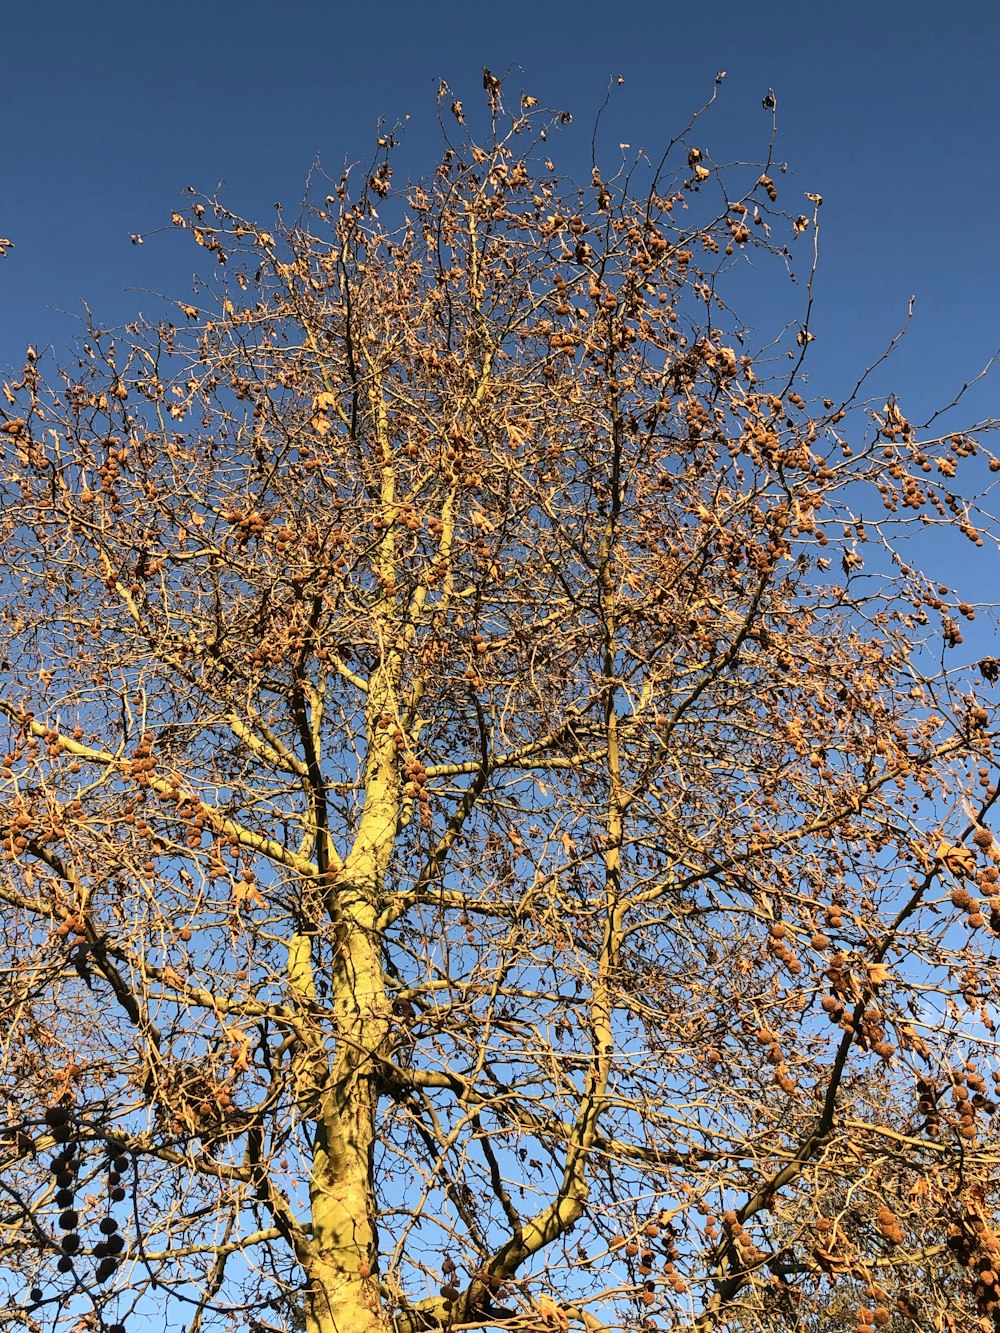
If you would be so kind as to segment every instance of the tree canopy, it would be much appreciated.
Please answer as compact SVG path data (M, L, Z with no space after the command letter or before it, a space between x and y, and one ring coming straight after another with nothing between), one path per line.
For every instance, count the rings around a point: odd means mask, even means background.
M586 1329L991 1328L1000 1303L1000 1235L994 1227L996 946L1000 903L991 691L1000 662L962 657L962 626L977 610L936 566L951 539L993 548L989 517L974 500L997 468L984 422L959 430L908 421L902 398L817 397L807 380L819 197L789 201L777 165L718 167L695 119L653 165L640 156L577 184L554 166L559 120L487 75L484 129L442 88L443 156L431 176L396 186L394 135L291 221L262 229L208 198L173 217L212 260L194 295L160 319L87 334L76 365L57 371L31 349L1 408L0 893L4 906L2 1256L14 1329L138 1328L161 1306L184 1328L390 1333L457 1328ZM724 299L751 261L801 307L778 334L757 332Z

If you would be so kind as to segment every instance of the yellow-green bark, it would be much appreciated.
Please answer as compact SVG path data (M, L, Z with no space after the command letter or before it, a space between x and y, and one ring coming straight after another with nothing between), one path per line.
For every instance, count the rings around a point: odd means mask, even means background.
M391 1029L391 1008L384 984L377 927L380 896L399 820L401 797L395 729L380 725L380 719L396 715L402 653L397 648L369 681L364 808L355 840L336 876L333 899L336 951L331 980L335 1044L323 1086L315 1100L316 1139L309 1185L311 1236L307 1253L301 1256L308 1279L306 1310L307 1333L384 1333L391 1325L378 1289L378 1241L372 1164L379 1090L379 1067ZM322 1051L323 1034L317 1032L317 1055Z
M310 1183L312 1237L307 1272L310 1284L307 1308L308 1333L357 1333L386 1329L376 1285L377 1243L371 1168L378 1092L376 1059L389 1029L377 945L366 928L370 923L352 925L345 930L336 975L337 1046L327 1084L317 1111L316 1140Z

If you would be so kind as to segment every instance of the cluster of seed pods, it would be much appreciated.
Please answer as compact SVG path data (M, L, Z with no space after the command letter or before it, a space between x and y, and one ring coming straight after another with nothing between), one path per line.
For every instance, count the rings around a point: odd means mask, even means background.
M63 1103L47 1108L44 1116L48 1132L59 1147L50 1164L55 1190L54 1201L59 1211L56 1223L60 1236L57 1269L62 1274L74 1273L81 1286L96 1295L95 1289L111 1277L121 1262L125 1249L125 1241L116 1218L111 1213L112 1204L123 1202L127 1194L121 1182L130 1165L128 1155L113 1147L106 1166L106 1210L97 1227L101 1238L88 1249L84 1246L77 1192L83 1159L78 1123L72 1109ZM37 1286L30 1291L30 1302L36 1306L45 1300L45 1292ZM126 1333L123 1324L107 1325L107 1333ZM96 1260L92 1271L81 1272L83 1260Z

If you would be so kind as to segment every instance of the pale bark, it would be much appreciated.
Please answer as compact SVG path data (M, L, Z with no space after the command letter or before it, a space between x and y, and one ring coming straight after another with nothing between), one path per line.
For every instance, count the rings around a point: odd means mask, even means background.
M400 799L397 745L390 730L378 725L381 718L396 711L402 656L396 649L369 683L367 696L368 742L363 815L351 851L340 866L320 848L319 862L332 886L325 902L336 929L337 954L332 977L335 1049L314 1109L316 1135L310 1182L311 1238L301 1258L308 1280L305 1313L308 1333L384 1333L392 1327L378 1288L377 1204L372 1167L381 1066L391 1029L391 1008L383 978L377 922L381 892L399 821ZM324 1031L315 1031L316 1055L323 1051ZM308 995L313 995L311 965L306 962Z

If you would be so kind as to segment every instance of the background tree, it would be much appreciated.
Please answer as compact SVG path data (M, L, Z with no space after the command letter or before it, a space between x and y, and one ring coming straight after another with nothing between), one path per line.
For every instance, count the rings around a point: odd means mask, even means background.
M877 412L801 394L809 314L756 358L718 286L750 254L813 263L820 200L783 214L772 167L720 171L687 130L651 169L641 160L576 187L546 157L554 124L529 97L509 116L488 74L489 131L474 137L445 88L448 146L433 177L395 191L389 133L369 171L350 173L294 223L266 231L205 200L174 218L218 263L177 319L88 335L75 368L45 381L32 350L3 410L2 803L5 922L3 1248L15 1328L126 1326L163 1303L188 1326L377 1333L456 1327L820 1327L833 1298L860 1328L971 1326L997 1309L990 1125L997 869L991 719L970 673L944 666L974 608L920 569L921 533L984 545L986 522L956 488L959 465L984 480L983 427L945 435L909 424L895 398Z

